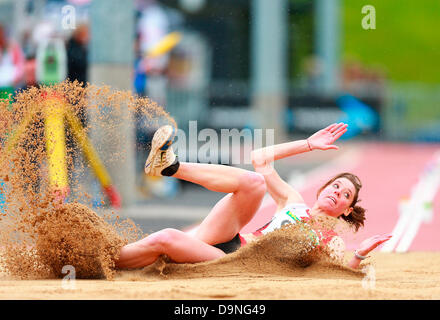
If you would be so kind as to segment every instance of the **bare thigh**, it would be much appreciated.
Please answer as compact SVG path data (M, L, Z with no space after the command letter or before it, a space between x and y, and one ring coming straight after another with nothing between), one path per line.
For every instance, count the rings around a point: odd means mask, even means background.
M191 232L195 237L211 245L228 241L232 239L253 217L259 208L266 191L264 179L261 175L254 173L248 173L244 175L243 186L237 192L228 194L219 201L213 208L209 214L196 229Z
M126 245L121 249L117 266L119 268L140 268L151 264L161 255L166 255L174 261L180 263L193 263L217 259L225 255L223 251L179 230L168 228L154 233L136 242Z

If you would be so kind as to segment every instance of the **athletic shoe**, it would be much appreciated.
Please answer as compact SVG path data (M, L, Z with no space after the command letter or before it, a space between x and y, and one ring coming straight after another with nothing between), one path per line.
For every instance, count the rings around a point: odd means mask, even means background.
M170 176L174 174L177 170L179 166L179 162L171 146L173 142L175 135L175 128L170 125L166 125L159 128L155 133L152 140L150 152L145 164L145 174L152 176Z

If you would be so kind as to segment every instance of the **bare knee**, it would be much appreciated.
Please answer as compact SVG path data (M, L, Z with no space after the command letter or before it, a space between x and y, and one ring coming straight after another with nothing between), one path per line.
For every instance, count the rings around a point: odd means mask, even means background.
M170 228L165 229L161 230L150 235L144 240L146 240L144 244L152 248L157 252L166 253L169 248L175 244L179 240L180 236L180 231Z
M264 177L262 174L254 172L246 172L241 176L240 185L240 190L245 192L249 194L251 193L261 197L265 194L267 189Z

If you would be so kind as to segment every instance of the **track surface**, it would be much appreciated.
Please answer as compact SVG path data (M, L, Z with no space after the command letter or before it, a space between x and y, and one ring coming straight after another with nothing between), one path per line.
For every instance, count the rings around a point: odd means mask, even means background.
M409 198L413 187L419 182L419 178L440 149L440 145L426 144L401 144L379 143L365 143L357 146L351 145L344 146L338 153L342 152L339 161L333 161L315 175L310 175L310 179L305 178L304 184L298 188L309 206L313 205L316 198L316 191L331 176L340 172L350 171L358 175L364 184L360 194L361 205L367 209L367 219L364 227L355 235L346 239L347 249L353 249L363 240L375 234L392 233L400 217L399 205L402 199ZM433 203L433 213L430 221L422 221L416 235L407 251L440 251L440 202L440 193L437 189ZM242 231L246 232L254 230L269 220L273 214L275 207L274 201L267 197L260 210L254 218ZM391 250L395 250L405 233L398 239L393 239L396 243ZM346 151L356 147L356 152L350 154ZM408 225L412 223L412 217L409 218ZM414 217L418 213L414 212Z

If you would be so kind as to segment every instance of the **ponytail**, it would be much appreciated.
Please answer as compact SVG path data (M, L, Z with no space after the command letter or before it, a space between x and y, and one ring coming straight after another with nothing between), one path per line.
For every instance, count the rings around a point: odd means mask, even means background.
M342 215L341 218L346 221L349 225L355 229L355 232L357 232L359 228L364 226L364 222L366 218L365 213L366 209L362 207L355 205L352 211L348 216Z

